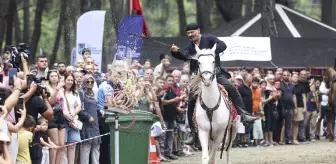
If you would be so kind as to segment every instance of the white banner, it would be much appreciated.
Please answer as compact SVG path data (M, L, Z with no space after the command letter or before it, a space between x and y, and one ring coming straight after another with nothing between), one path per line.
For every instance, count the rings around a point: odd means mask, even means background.
M224 52L220 54L221 58L220 56L221 61L246 60L244 61L270 61L272 60L270 38L268 37L218 37L219 39L224 41L227 46L227 48Z
M81 51L85 48L89 48L91 51L91 55L95 62L98 66L99 68L99 72L101 69L102 55L103 37L104 29L105 11L89 11L80 16L77 22L77 34L76 45L77 51L76 60L82 59Z

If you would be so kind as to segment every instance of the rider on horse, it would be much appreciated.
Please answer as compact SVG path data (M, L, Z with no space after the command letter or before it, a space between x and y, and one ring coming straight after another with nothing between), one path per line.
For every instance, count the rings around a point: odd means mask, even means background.
M196 54L195 44L201 49L210 49L216 44L217 44L215 60L216 69L215 69L217 81L220 84L225 87L231 100L238 110L238 114L242 116L243 121L250 122L256 120L257 118L252 116L246 112L244 104L240 95L236 88L227 80L232 76L220 67L220 58L219 54L226 49L226 44L214 36L202 36L200 33L200 27L196 24L192 23L187 25L186 29L187 35L191 41L185 49L181 53L178 47L172 44L171 51L172 56L180 60L186 61L190 60L190 71L190 75L194 75L198 74L198 63L196 60L192 60L188 57ZM192 119L196 102L196 98L193 95L193 93L189 93L188 108L187 116L190 127L192 133L189 137L185 142L185 144L191 145L195 142L197 137L195 128L192 124Z

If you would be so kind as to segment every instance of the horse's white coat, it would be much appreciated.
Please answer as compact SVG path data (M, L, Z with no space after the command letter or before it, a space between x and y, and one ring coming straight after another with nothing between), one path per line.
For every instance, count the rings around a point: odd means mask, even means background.
M202 164L215 164L215 154L223 139L226 128L229 124L229 118L230 112L223 99L221 97L220 105L218 109L213 112L212 123L212 132L213 142L210 138L209 131L210 133L210 122L208 118L205 110L200 105L199 101L196 102L195 108L196 112L195 114L196 120L198 127L199 137L202 149ZM221 94L218 88L217 83L216 76L211 82L211 74L204 73L203 76L203 80L200 85L201 92L201 96L204 103L208 108L212 108L216 106L219 98ZM214 72L215 68L215 53L216 45L211 49L204 49L200 50L196 44L196 48L197 54L193 58L198 60L199 63L200 73L207 71ZM237 131L234 125L232 134L229 133L229 130L227 136L232 135L232 139L233 141ZM229 148L227 154L227 163L230 163L229 154ZM225 142L226 147L230 143ZM235 125L235 122L240 123L236 119L234 122ZM205 54L208 56L199 56ZM228 141L229 136L226 140Z

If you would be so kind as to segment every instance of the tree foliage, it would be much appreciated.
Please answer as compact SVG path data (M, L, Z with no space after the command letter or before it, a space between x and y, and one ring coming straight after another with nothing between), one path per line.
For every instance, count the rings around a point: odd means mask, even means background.
M106 10L104 38L103 58L104 64L110 63L115 52L116 42L116 29L119 22L126 16L130 15L129 6L129 0L0 0L0 53L6 43L17 44L23 41L29 43L31 51L36 55L40 54L40 49L54 61L62 60L69 62L71 50L75 46L76 38L76 23L80 15L88 11L97 9ZM150 36L161 37L172 37L184 35L184 26L189 23L194 22L200 23L202 29L211 29L254 12L260 12L260 0L140 0L144 12L144 16L148 26ZM277 3L283 4L318 20L321 20L322 12L321 8L325 10L324 14L325 22L335 25L332 21L335 16L331 8L325 5L324 9L319 1L307 0L276 0ZM33 55L30 60L33 60Z

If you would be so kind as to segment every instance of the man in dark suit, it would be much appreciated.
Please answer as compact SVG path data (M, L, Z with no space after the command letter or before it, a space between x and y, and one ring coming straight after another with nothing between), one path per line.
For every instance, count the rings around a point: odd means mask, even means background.
M239 114L242 116L243 120L248 122L256 120L257 118L252 116L246 112L244 104L240 95L236 88L227 80L231 77L230 74L223 70L220 66L220 58L219 54L226 49L226 44L214 36L202 36L200 33L200 27L196 24L193 23L188 25L186 29L187 35L191 41L183 51L184 52L180 52L178 47L172 44L171 51L172 56L180 60L186 61L190 61L190 75L194 75L198 74L198 62L195 60L190 60L191 58L190 57L196 54L195 44L201 49L211 49L216 43L215 58L215 63L216 67L215 69L217 81L219 84L223 85L228 92L229 96L233 103L237 108ZM192 124L192 118L194 111L196 100L192 93L189 94L188 109L188 120L192 133L189 138L185 142L185 144L192 145L196 139L196 131Z

